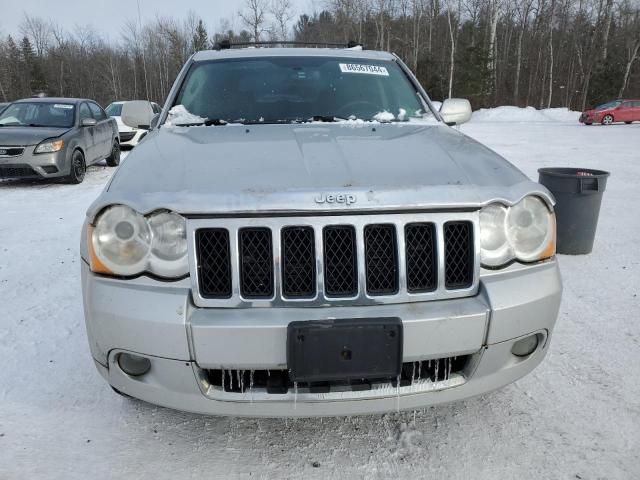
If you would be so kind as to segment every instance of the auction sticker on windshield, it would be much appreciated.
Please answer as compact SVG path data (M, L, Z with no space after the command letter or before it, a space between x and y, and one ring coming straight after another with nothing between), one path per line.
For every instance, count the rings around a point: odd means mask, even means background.
M339 66L342 73L354 73L375 75L386 76L390 76L386 68L386 67L374 65L360 64L348 64L340 63Z
M54 108L61 109L73 109L74 107L73 105L67 104L54 104Z

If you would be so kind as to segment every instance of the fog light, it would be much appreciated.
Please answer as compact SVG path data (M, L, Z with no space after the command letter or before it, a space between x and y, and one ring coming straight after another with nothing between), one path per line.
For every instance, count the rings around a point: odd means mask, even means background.
M520 357L524 357L529 355L535 351L537 347L539 342L538 336L539 335L535 334L524 338L514 343L512 349L512 354Z
M139 376L143 375L149 371L151 366L150 359L136 355L124 353L118 354L118 364L123 371L129 375L134 376Z

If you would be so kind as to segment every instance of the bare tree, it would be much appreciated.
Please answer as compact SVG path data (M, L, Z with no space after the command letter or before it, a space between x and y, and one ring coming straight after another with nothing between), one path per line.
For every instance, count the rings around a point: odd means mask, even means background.
M260 41L260 36L266 31L265 28L268 6L266 0L245 0L245 4L244 9L239 11L238 15L245 25L250 28L253 34L253 38L256 42Z
M289 36L289 25L293 18L293 8L291 0L272 0L270 7L270 11L274 18L275 22L273 28L274 35L277 40L287 40Z
M50 24L40 17L36 17L24 14L23 20L18 28L22 34L30 39L35 48L37 56L43 56L51 38L51 28Z

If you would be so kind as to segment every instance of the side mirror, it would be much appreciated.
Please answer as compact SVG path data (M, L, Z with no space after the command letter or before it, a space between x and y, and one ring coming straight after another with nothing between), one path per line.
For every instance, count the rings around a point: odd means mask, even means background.
M88 127L95 126L97 123L96 119L92 118L86 118L82 120L82 126L84 127Z
M158 125L160 117L160 114L158 113L153 116L150 122L150 129L155 129Z
M444 101L440 109L440 113L444 121L448 125L458 125L469 121L471 117L472 113L470 102L465 99L460 99L452 98L444 100Z
M146 101L128 101L123 104L121 115L122 122L126 125L135 128L140 128L140 126L149 126L152 118L154 114L150 102Z

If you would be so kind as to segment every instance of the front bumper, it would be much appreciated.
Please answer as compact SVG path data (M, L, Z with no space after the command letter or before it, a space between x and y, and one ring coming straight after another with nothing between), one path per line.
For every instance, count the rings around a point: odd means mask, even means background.
M66 148L58 152L42 154L34 154L35 146L26 146L21 154L16 156L0 156L0 178L51 178L64 176L69 174L71 162Z
M83 262L82 271L86 324L91 350L98 369L111 385L122 392L158 405L199 413L241 416L308 416L365 414L417 408L466 398L499 388L512 382L534 369L545 356L559 307L562 287L557 262L551 261L525 268L515 265L501 272L483 272L479 294L468 298L416 303L375 305L366 307L203 309L195 307L190 300L190 281L163 283L144 277L127 281L95 276ZM300 319L378 317L401 317L404 327L403 362L469 355L469 360L461 374L444 381L344 394L239 394L228 393L209 384L204 373L208 369L286 369L286 329L289 322ZM142 377L130 377L118 366L117 355L121 352L133 352L151 359L151 371ZM536 332L540 339L537 349L527 357L517 357L510 352L516 340Z
M120 145L122 147L130 147L132 148L138 145L141 140L145 137L148 132L142 129L137 129L133 130L123 130L119 131Z

